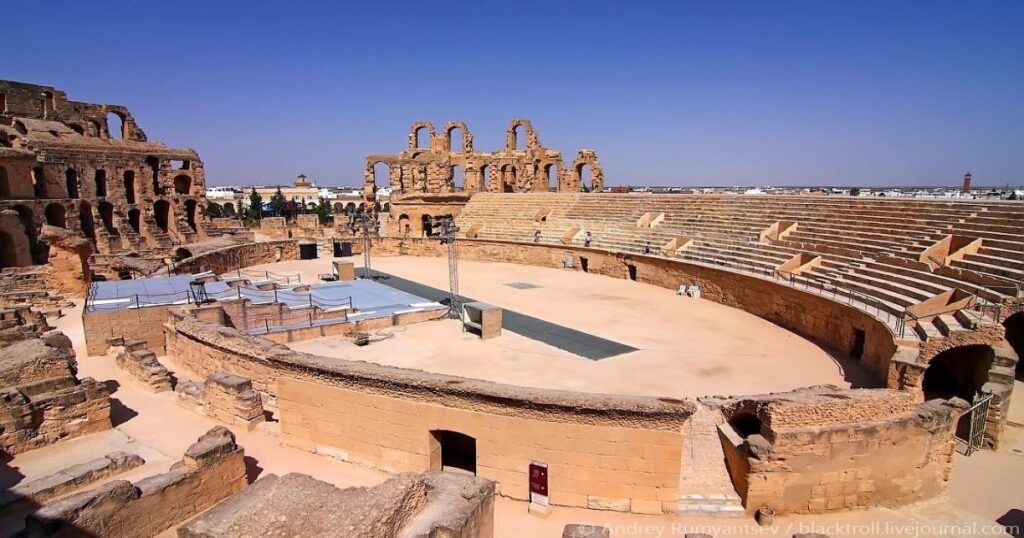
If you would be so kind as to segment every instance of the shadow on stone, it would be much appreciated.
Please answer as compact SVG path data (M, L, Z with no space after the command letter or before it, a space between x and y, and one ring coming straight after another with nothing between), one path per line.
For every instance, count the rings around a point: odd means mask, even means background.
M112 426L116 427L130 420L138 415L138 412L124 405L119 399L111 398L110 401L110 414Z

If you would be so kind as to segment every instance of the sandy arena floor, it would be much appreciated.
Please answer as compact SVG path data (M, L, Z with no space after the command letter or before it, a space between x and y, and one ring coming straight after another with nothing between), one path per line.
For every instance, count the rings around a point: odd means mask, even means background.
M463 295L635 347L639 350L595 362L505 330L500 338L484 341L461 331L458 321L428 322L380 332L380 341L360 349L344 338L330 337L289 344L294 349L326 356L354 359L517 385L595 392L680 397L690 396L751 394L781 391L817 384L849 385L865 378L855 361L835 357L816 344L754 315L706 300L685 298L659 287L592 274L503 263L461 261L460 291ZM373 259L374 269L445 290L448 285L447 261L443 258L393 257ZM255 267L283 274L301 274L303 282L315 281L318 274L330 271L330 257L315 260L283 262ZM519 290L507 284L524 281L539 287ZM361 267L362 257L351 258Z

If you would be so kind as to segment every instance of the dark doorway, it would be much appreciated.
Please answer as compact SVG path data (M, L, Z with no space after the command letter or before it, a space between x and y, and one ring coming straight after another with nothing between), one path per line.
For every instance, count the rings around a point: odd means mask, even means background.
M985 345L971 345L952 348L941 353L931 360L924 374L922 385L926 400L958 397L972 403L988 379L989 371L994 362L995 354L991 346Z
M105 170L97 170L95 173L95 189L97 197L103 197L107 196L107 178Z
M123 182L126 200L128 204L136 204L136 197L135 174L133 171L126 171L123 175Z
M128 213L128 220L131 227L135 233L140 233L140 218L141 212L137 209L131 209Z
M15 248L15 242L12 235L6 231L0 230L0 269L18 266Z
M850 355L852 358L859 359L862 357L864 350L866 336L865 331L858 329L854 329L854 332Z
M98 207L101 220L105 230L112 235L116 235L117 231L114 224L114 206L109 202L103 201L98 204Z
M1018 359L1016 366L1016 380L1024 379L1024 360L1021 359L1024 357L1024 312L1018 312L1006 318L1003 323L1005 330L1005 337L1008 343L1017 355Z
M154 215L157 226L164 232L168 231L170 204L165 200L158 200L154 205Z
M68 198L79 198L78 174L74 169L68 168L65 173L66 179L66 187Z
M589 262L588 258L584 257L579 258L580 262L580 266L582 271L585 272L589 272Z
M736 415L729 420L729 423L738 434L744 439L752 435L760 435L762 428L762 422L755 414L744 412Z
M476 445L475 438L458 432L443 430L436 430L431 432L432 440L431 453L432 467L445 471L465 472L476 475Z
M637 281L637 267L634 265L627 265L629 279L633 281Z
M95 223L90 204L84 200L80 202L79 209L79 214L80 226L83 233L88 238L94 243L96 242Z
M190 199L185 202L185 206L187 223L192 230L196 232L196 221L195 219L197 203L195 200Z
M66 211L63 205L56 203L51 203L46 207L44 212L47 224L54 227L67 228L66 219Z

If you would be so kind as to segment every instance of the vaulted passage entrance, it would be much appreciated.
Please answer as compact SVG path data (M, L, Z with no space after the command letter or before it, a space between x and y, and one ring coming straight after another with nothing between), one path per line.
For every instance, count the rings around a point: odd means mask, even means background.
M475 475L477 462L475 438L468 435L457 432L445 430L435 430L430 432L431 436L430 445L430 460L432 469L467 473Z
M943 352L930 361L929 366L925 371L922 385L926 400L959 397L971 403L988 379L989 370L993 365L995 354L993 348L987 345L970 345L953 348Z

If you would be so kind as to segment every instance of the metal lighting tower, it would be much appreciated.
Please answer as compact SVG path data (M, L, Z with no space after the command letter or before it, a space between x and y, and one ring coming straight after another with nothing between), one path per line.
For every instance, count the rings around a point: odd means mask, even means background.
M371 278L371 253L370 253L372 242L370 235L370 227L366 213L364 210L359 217L361 217L362 235L362 240L364 263L364 278Z
M452 218L442 223L442 240L447 246L447 250L449 273L449 317L456 318L461 318L461 306L458 299L459 295L458 282L458 255L456 239L456 235L459 230Z

